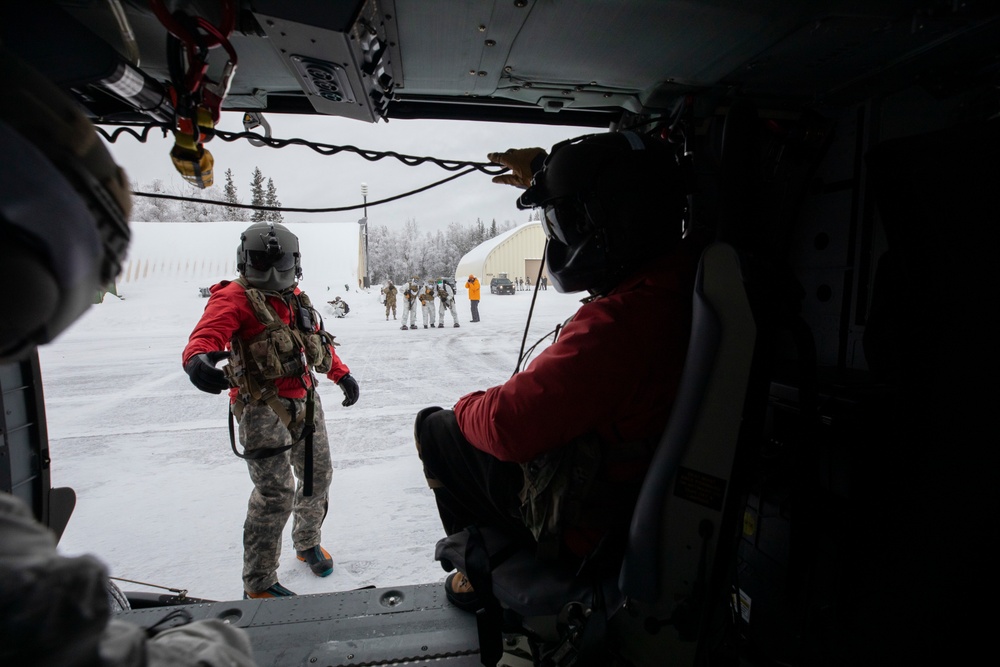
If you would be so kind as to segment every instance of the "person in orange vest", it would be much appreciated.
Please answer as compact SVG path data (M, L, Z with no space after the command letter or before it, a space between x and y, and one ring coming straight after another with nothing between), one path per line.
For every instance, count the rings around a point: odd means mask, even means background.
M468 291L468 297L470 301L472 319L471 322L480 322L478 306L479 306L481 284L473 274L470 274L465 286Z

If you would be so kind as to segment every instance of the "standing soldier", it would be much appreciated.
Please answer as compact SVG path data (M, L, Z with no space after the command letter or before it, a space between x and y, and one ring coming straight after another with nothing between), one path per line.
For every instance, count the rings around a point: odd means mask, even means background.
M313 370L324 374L344 390L344 407L356 403L360 388L334 350L333 336L320 328L320 319L307 296L296 287L301 274L298 238L280 223L253 223L241 236L237 267L241 278L213 285L208 303L182 354L183 365L193 384L202 391L217 394L230 388L231 414L239 424L239 439L253 484L244 529L244 598L262 598L295 595L277 581L282 533L290 514L294 514L292 538L298 559L307 563L314 574L325 577L333 571L332 557L320 544L321 528L327 512L332 469L325 418ZM227 356L231 359L224 371L214 366Z
M435 313L434 309L435 293L435 287L433 283L428 280L421 286L418 298L421 305L423 324L423 328L435 328Z
M467 287L470 303L472 319L471 322L478 322L480 321L478 308L479 304L481 288L480 283L476 277L471 273L465 286Z
M418 303L417 297L420 290L417 277L412 277L404 289L403 296L402 330L411 329L416 329L416 307ZM409 319L409 326L406 324Z
M383 297L383 301L386 308L386 321L389 319L390 309L394 320L396 319L396 308L397 288L390 279L387 283L381 290Z
M460 326L458 321L457 310L455 304L455 288L450 280L443 278L439 278L436 284L437 296L439 300L438 328L444 328L444 318L446 310L450 311L453 321L453 327L457 328Z

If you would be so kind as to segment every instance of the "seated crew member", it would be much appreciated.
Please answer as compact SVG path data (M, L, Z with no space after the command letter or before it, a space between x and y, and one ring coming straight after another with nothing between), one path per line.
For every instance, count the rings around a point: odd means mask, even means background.
M528 188L517 205L543 208L548 275L559 292L589 291L591 296L561 330L557 339L525 369L499 385L461 397L452 410L429 407L418 413L415 428L418 451L446 533L455 534L470 525L490 525L537 547L539 556L580 562L608 535L625 534L643 476L669 416L686 353L691 317L691 296L699 248L681 238L686 200L674 151L663 142L628 132L587 136L556 145L549 156L536 147L489 154L489 160L512 168L513 173L494 177L494 181ZM464 609L475 610L480 605L465 573L455 572L445 582L447 598ZM576 497L558 490L581 489ZM587 483L570 485L568 475Z

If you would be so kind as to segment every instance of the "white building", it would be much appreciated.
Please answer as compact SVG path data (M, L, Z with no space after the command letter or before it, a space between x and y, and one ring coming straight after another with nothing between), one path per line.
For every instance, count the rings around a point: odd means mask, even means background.
M532 285L537 280L545 245L545 235L539 221L532 221L519 226L484 242L471 250L459 261L456 271L456 280L459 285L463 285L470 274L475 275L484 287L484 292L488 293L488 286L491 279L499 276L503 273L512 280L529 278Z

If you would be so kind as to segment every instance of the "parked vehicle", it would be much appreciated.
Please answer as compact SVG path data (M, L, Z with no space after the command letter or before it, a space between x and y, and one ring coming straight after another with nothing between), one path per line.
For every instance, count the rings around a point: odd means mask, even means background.
M516 291L513 283L509 278L503 277L492 278L490 285L490 290L491 294L509 294L513 295Z

